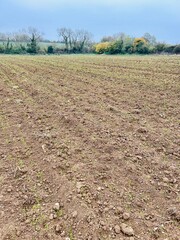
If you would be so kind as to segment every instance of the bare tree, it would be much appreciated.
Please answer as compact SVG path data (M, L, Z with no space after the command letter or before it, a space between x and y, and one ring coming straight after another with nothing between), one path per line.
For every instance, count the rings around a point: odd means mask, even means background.
M113 42L114 41L114 37L112 36L103 36L103 39L102 37L101 42Z
M157 44L156 37L148 33L146 33L143 35L143 39L144 37L148 42L150 44L153 46L155 46Z
M29 27L27 31L27 32L29 36L30 40L35 39L37 43L38 42L43 40L43 33L41 32L37 29L33 27Z
M33 38L37 41L35 42L41 41L43 40L42 35L43 37L43 33L42 33L38 30L36 28L30 27L26 30L27 29L23 29L16 32L8 33L0 33L0 41L7 41L9 39L10 41L17 42L30 42L32 39Z
M72 47L72 41L73 31L71 29L67 28L59 28L61 29L57 29L58 35L60 39L65 45L65 47L67 51L71 49Z
M84 30L78 30L74 31L68 28L61 28L57 30L58 34L58 35L63 43L65 44L65 48L67 51L82 52L86 44L89 43L92 37L92 34Z
M0 33L0 41L6 41L8 38L6 34L4 33Z
M76 40L77 38L76 44L77 45L73 47L76 47L79 52L82 52L85 46L86 45L90 42L92 38L92 34L87 31L83 30L77 30L76 32L75 30Z
M12 40L16 42L29 42L30 38L29 40L29 36L26 30L25 29L21 29L23 30L20 30L17 32L12 33Z
M101 42L113 42L119 40L125 41L124 40L127 36L125 33L121 32L114 34L111 36L104 36L101 40Z

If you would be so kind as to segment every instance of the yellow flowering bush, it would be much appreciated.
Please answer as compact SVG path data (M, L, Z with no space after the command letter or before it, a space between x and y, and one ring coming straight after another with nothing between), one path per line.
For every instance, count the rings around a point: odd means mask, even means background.
M108 50L111 44L110 42L101 42L103 43L96 44L95 47L95 52L99 54L102 54L108 52Z

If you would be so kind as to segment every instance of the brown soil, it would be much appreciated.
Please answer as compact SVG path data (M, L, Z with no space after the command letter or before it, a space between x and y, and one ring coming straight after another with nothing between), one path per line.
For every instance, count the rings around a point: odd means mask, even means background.
M121 57L99 56L59 56L55 57L43 56L0 56L0 239L59 240L115 240L136 239L148 240L155 239L178 240L180 235L179 223L180 219L179 163L180 155L179 123L180 115L179 107L180 103L180 57ZM129 232L124 232L122 223L126 224Z

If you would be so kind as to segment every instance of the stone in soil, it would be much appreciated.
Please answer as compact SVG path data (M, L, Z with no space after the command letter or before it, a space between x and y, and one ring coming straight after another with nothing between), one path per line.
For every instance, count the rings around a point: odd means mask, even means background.
M125 212L124 214L123 212L123 219L125 220L129 220L130 216L130 214Z
M72 213L72 217L75 218L76 218L78 214L77 211L75 211Z
M129 236L133 236L134 234L134 229L133 231L132 227L129 226L123 223L121 225L121 230L125 235Z
M52 208L56 211L60 210L60 204L59 203L55 203L54 207Z
M55 231L56 233L60 233L62 230L62 228L58 223L55 227Z
M116 234L120 234L121 229L120 229L119 225L116 225L114 228L114 230Z

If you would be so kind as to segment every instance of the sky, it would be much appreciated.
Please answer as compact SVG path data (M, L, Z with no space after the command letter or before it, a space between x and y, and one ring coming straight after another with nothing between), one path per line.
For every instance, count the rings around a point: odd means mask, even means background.
M0 0L0 32L14 32L30 26L37 28L44 33L44 38L52 40L58 40L57 28L65 27L74 29L82 29L87 30L93 34L95 41L99 41L103 36L111 35L122 32L134 37L140 37L147 32L155 36L158 41L174 44L180 43L180 0Z

